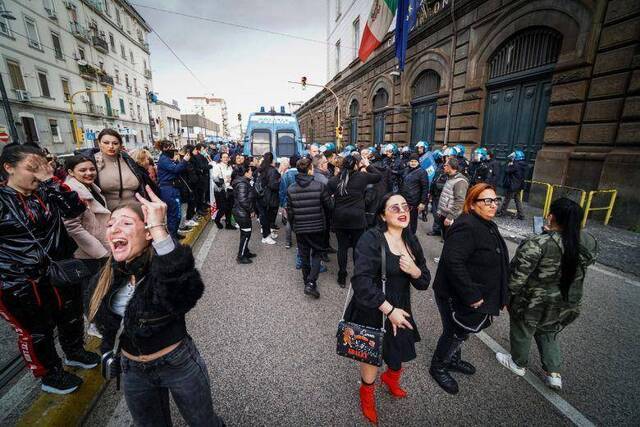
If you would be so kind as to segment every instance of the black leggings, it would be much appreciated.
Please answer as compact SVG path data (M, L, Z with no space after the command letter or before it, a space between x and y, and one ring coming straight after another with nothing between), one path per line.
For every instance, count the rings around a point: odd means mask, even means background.
M262 233L262 237L264 238L268 237L271 233L271 229L273 225L274 226L278 211L278 206L274 207L268 207L260 206L260 222Z
M337 256L339 268L338 276L346 276L347 272L348 253L348 249L353 247L353 258L355 258L355 248L358 241L364 230L362 229L340 229L335 231L338 243Z
M459 355L461 350L462 345L467 339L470 336L454 323L452 316L451 306L448 298L435 296L435 300L440 314L443 330L438 342L433 356L432 363L449 363L454 355Z
M214 194L217 207L217 212L215 218L215 222L218 223L220 222L223 216L224 216L227 222L230 222L231 218L231 212L233 205L233 192L219 191L221 192L215 192Z

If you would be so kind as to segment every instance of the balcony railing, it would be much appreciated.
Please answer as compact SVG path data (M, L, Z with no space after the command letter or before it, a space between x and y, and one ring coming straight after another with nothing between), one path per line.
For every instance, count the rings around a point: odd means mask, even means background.
M88 103L87 106L88 112L94 114L100 115L104 115L104 107L102 106L90 103Z
M145 78L150 79L152 78L152 73L150 69L146 69L145 68L144 73Z
M80 23L76 22L70 22L70 32L79 40L85 43L89 43L89 35L87 29L83 27Z
M80 76L85 79L95 81L98 77L98 69L88 64L86 64L82 65L78 64Z
M114 78L111 76L105 73L101 73L99 77L99 83L105 85L113 86L114 84Z
M133 89L132 87L128 85L127 87L127 91L130 95L132 93Z
M109 48L108 44L106 40L98 36L93 35L92 40L93 44L96 49L97 50L103 53L108 54L109 52Z
M110 113L111 114L108 114L109 117L118 118L120 113L118 109L112 109Z

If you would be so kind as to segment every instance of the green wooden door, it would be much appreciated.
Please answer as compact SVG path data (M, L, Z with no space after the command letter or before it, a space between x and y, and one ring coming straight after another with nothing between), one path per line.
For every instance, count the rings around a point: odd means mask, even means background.
M415 147L416 143L421 140L426 141L432 144L435 136L436 110L437 105L435 101L433 102L416 104L412 108L411 139L411 148Z

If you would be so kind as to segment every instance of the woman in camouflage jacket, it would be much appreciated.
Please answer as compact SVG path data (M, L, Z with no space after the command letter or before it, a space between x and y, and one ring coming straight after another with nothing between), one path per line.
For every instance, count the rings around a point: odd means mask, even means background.
M580 312L583 289L583 283L588 265L594 264L597 253L597 243L593 236L588 233L580 231L580 221L583 212L579 205L569 199L563 198L553 202L550 209L549 224L544 233L530 237L521 243L510 265L509 289L510 297L509 306L511 355L498 353L498 361L518 375L524 376L532 337L534 338L540 351L543 368L546 372L546 384L553 389L561 389L562 385L560 373L562 358L557 339L558 333L576 319Z

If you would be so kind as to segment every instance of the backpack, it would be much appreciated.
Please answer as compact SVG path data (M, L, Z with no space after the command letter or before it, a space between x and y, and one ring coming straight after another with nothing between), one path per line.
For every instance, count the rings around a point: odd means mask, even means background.
M254 181L254 188L257 194L260 198L264 196L265 193L265 189L262 180L262 175L258 173Z

